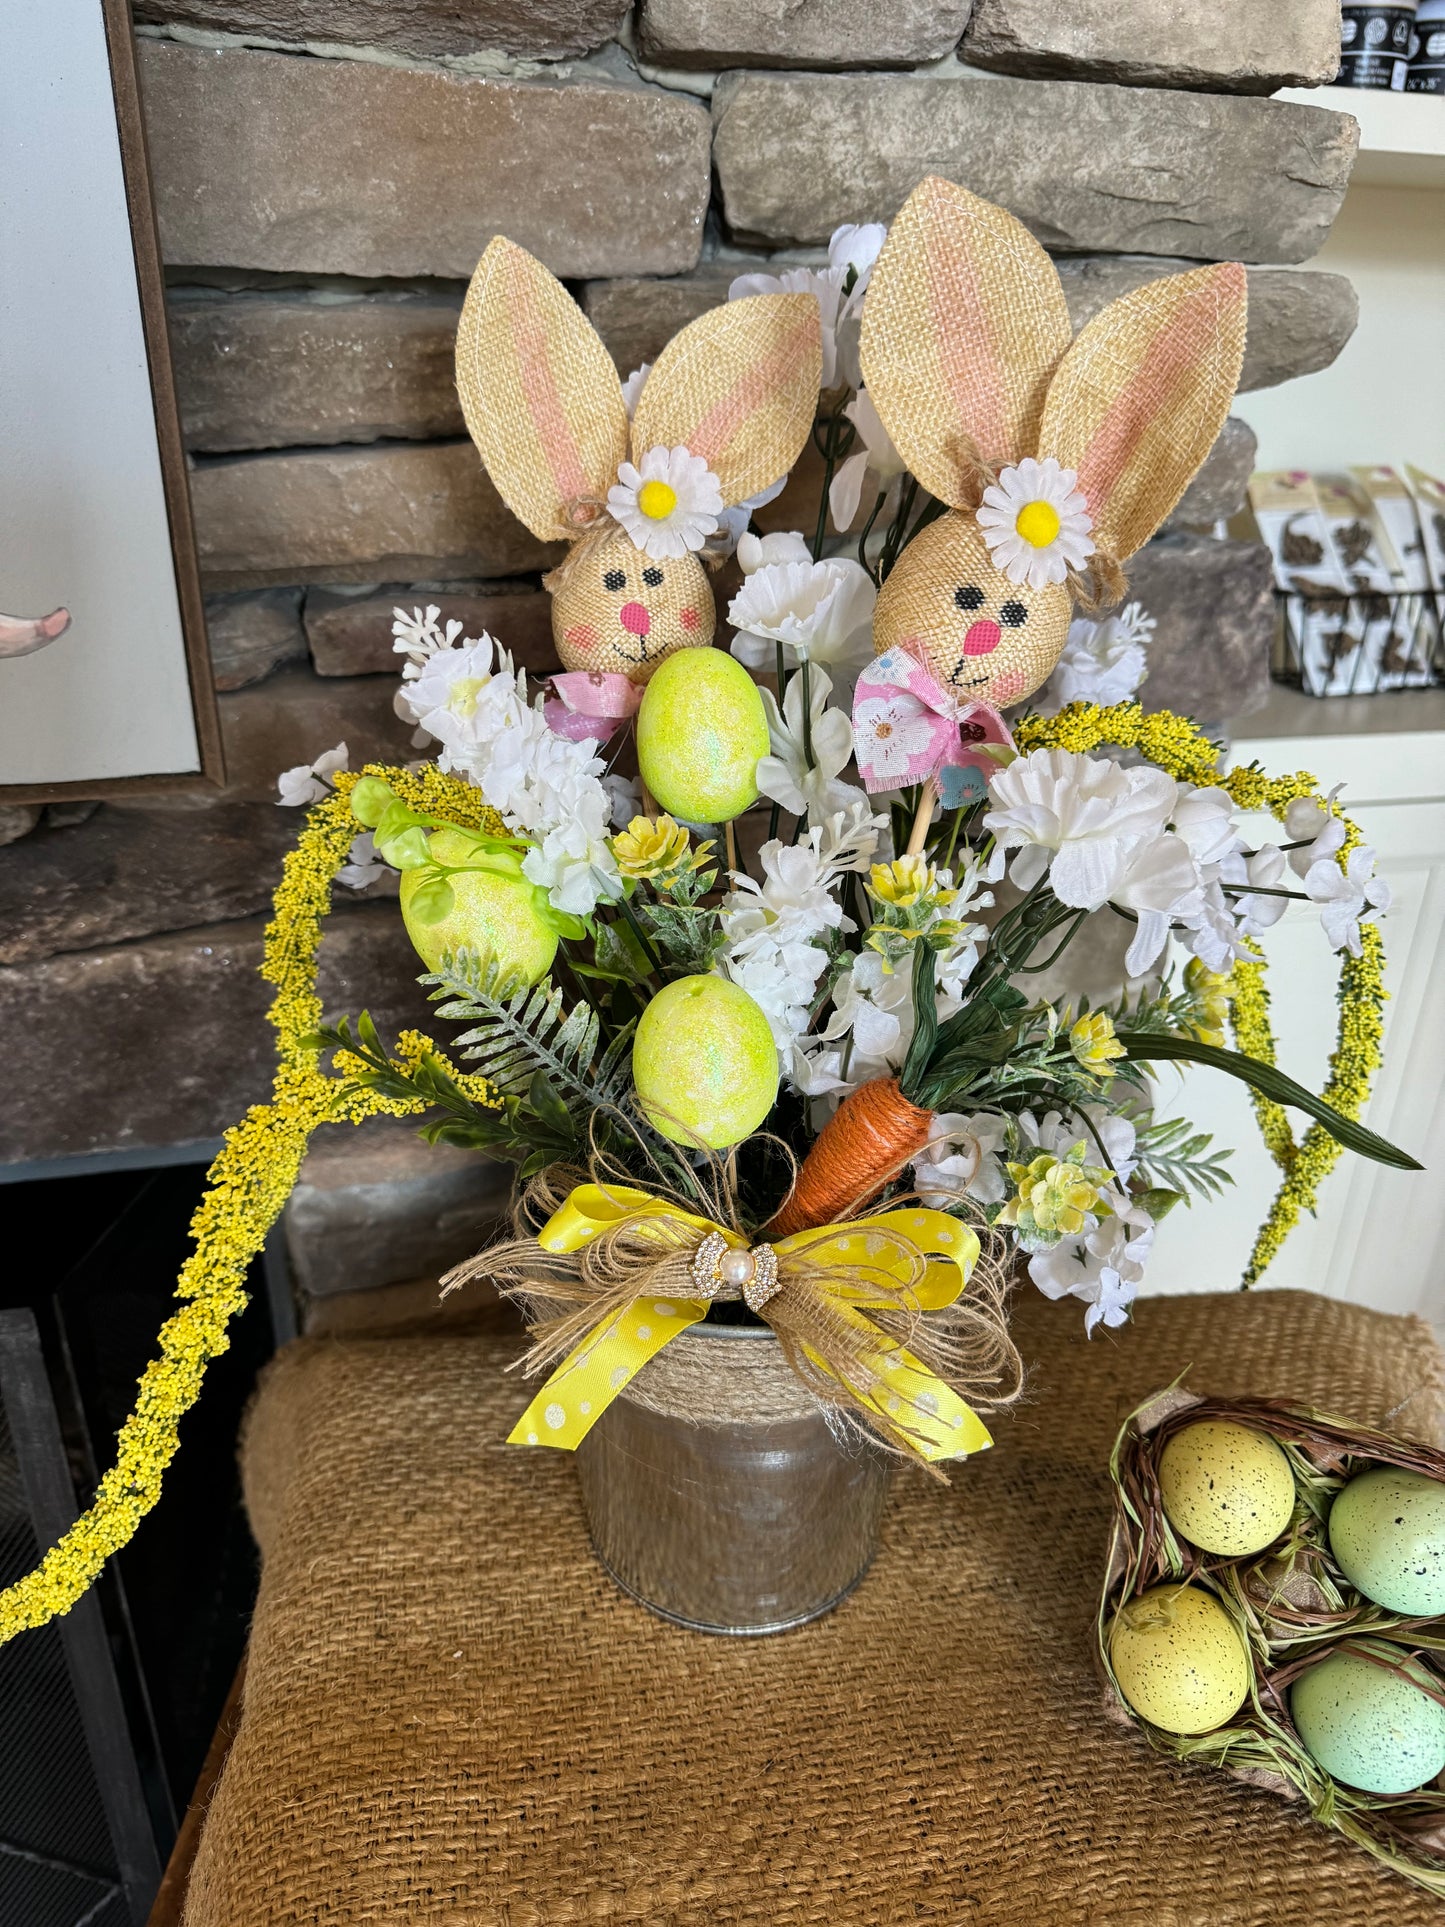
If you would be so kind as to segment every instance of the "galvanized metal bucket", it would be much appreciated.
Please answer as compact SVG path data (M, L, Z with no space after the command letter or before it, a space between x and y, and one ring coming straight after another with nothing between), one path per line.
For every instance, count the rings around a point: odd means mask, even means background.
M829 1612L859 1584L875 1555L891 1464L889 1454L863 1440L840 1440L786 1363L777 1339L767 1327L704 1323L673 1340L611 1405L578 1448L577 1462L592 1544L604 1568L624 1591L664 1618L693 1629L719 1634L758 1635L786 1630Z

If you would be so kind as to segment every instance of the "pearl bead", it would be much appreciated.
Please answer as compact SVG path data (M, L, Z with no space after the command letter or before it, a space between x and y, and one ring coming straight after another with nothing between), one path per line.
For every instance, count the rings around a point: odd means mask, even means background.
M730 1286L742 1287L751 1280L755 1267L754 1257L750 1250L730 1250L722 1257L718 1269L722 1281Z

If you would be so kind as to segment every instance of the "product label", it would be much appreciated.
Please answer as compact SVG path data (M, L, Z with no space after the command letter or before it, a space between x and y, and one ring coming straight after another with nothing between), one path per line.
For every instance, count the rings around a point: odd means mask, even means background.
M1346 6L1342 16L1342 58L1336 85L1398 91L1405 87L1414 32L1415 6Z

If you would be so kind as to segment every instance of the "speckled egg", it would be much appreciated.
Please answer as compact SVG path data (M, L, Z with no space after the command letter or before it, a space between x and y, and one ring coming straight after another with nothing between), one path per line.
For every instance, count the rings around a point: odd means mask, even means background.
M745 668L722 649L685 649L663 661L648 682L637 717L636 734L639 769L644 782L663 810L690 822L721 823L735 818L757 800L756 765L771 747L760 691Z
M1415 1471L1381 1466L1353 1477L1334 1500L1328 1522L1331 1550L1345 1577L1366 1597L1389 1610L1409 1616L1445 1615L1445 1485Z
M401 872L400 907L408 935L430 970L437 970L444 955L464 946L497 957L504 971L534 983L550 968L558 944L557 931L537 916L535 888L524 879L483 870L463 870L446 877L453 894L453 909L437 922L423 922L416 908L416 897L436 873L425 868ZM428 838L428 849L440 864L465 862L475 849L467 839L442 830Z
M759 1126L775 1102L779 1075L777 1052L767 1018L757 1003L740 987L719 977L697 975L680 979L664 987L646 1006L634 1037L632 1072L640 1103L656 1131L675 1142L721 1149L741 1141Z
M1335 1779L1367 1793L1392 1794L1414 1791L1445 1769L1445 1709L1411 1680L1434 1681L1416 1661L1408 1663L1403 1673L1393 1665L1388 1669L1357 1651L1342 1648L1301 1674L1290 1692L1291 1713L1301 1740L1313 1759ZM1383 1643L1369 1643L1384 1658L1397 1662L1399 1655Z
M1262 1551L1287 1528L1297 1499L1294 1480L1286 1455L1275 1441L1259 1431L1232 1421L1203 1420L1184 1426L1169 1439L1158 1462L1163 1509L1176 1532L1190 1544L1208 1553L1239 1557Z
M1120 1609L1110 1633L1109 1656L1118 1685L1130 1707L1144 1719L1170 1733L1197 1734L1222 1726L1240 1707L1249 1692L1251 1669L1243 1639L1221 1604L1211 1594L1190 1585L1164 1584L1143 1593Z

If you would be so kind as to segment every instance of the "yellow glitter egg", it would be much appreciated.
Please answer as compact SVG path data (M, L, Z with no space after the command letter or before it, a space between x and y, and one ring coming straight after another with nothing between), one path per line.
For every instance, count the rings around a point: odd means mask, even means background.
M1177 1533L1203 1552L1241 1558L1262 1551L1288 1527L1297 1498L1289 1461L1277 1442L1251 1427L1231 1421L1203 1420L1184 1426L1169 1439L1159 1461L1159 1481L1165 1513Z
M505 973L533 983L548 971L557 949L558 933L536 913L534 886L525 879L480 869L463 869L446 877L454 898L451 910L438 921L426 923L418 912L416 899L438 873L425 867L401 872L400 905L408 935L430 970L438 969L444 955L464 947L496 957ZM429 852L442 864L467 862L475 846L465 836L441 829L428 838Z
M775 1102L778 1083L777 1052L767 1018L757 1003L740 987L719 977L694 975L669 983L649 1002L639 1022L633 1044L632 1073L639 1100L653 1128L673 1142L721 1149L747 1138L762 1122Z
M721 823L737 817L757 799L756 765L771 749L766 717L758 687L742 664L720 649L684 649L663 661L648 682L637 717L636 738L641 778L662 808L672 815L696 823Z
M1127 1704L1141 1717L1165 1731L1178 1734L1209 1732L1233 1717L1249 1692L1251 1668L1244 1641L1218 1600L1201 1589L1177 1583L1153 1587L1121 1608L1111 1628L1109 1654L1115 1677Z

